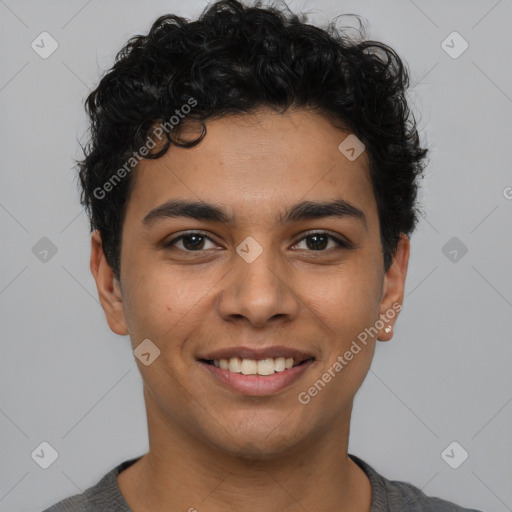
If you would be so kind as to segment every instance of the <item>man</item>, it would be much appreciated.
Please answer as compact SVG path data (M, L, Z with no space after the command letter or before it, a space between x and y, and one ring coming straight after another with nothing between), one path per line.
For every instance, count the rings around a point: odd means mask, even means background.
M91 218L91 268L108 324L118 335L129 335L144 385L150 448L147 454L117 466L86 492L52 506L47 512L112 510L121 511L275 512L394 511L467 511L450 502L427 496L409 483L386 480L367 463L347 452L353 399L368 372L377 340L389 341L402 304L409 256L409 238L417 221L416 194L426 155L404 97L409 74L392 48L373 41L354 40L332 28L327 31L307 25L297 17L271 8L247 7L233 0L214 3L193 23L169 14L156 20L148 35L131 39L86 102L92 123L92 138L80 167L83 202Z

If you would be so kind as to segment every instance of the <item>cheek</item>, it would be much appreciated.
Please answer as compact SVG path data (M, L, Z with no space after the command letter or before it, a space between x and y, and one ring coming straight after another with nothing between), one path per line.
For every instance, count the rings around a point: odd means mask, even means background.
M174 278L167 269L167 276L162 268L161 272L148 273L127 287L129 291L126 295L124 302L126 320L134 345L138 341L148 338L154 340L156 344L163 347L169 338L175 338L189 329L190 325L198 322L197 318L200 313L203 302L208 300L205 295L208 288L193 280L188 280L174 274Z
M369 321L373 323L378 317L380 301L380 284L374 272L359 268L342 268L339 272L333 273L320 279L311 280L307 288L307 303L314 305L315 309L326 322L333 327L333 330L351 330L358 327L363 329Z
M129 332L134 344L138 341L146 338L158 340L166 328L166 325L168 330L173 324L173 317L177 314L175 306L175 296L160 282L154 282L147 276L128 286L124 298L124 310Z

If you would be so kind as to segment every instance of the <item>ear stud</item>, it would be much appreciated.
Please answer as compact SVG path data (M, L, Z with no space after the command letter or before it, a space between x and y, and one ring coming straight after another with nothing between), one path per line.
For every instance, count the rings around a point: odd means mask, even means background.
M392 327L391 325L387 325L384 330L385 330L386 333L390 333L392 331Z

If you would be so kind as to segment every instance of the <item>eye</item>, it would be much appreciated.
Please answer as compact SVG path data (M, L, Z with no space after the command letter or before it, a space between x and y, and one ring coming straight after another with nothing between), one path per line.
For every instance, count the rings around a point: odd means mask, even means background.
M321 231L316 231L308 234L300 240L296 245L299 244L305 240L312 240L312 243L306 243L306 248L313 251L321 252L325 250L329 239L337 245L333 249L346 248L350 248L350 243L339 238L335 237L327 232Z
M207 240L213 243L213 240L204 234L200 232L190 232L179 236L164 244L164 248L168 248L172 246L175 246L177 242L182 242L182 247L177 248L184 251L193 252L197 252L201 250L205 250L204 244L206 239Z
M198 252L209 248L204 246L207 240L215 245L214 241L206 235L200 232L190 232L181 235L164 244L164 248L168 248L175 246L179 249L185 252ZM351 244L324 231L316 231L308 234L298 241L293 247L295 247L302 242L308 240L312 240L311 244L306 242L306 249L311 251L322 252L326 250L330 240L334 242L335 246L330 249L351 248ZM176 243L181 243L183 247L178 247Z

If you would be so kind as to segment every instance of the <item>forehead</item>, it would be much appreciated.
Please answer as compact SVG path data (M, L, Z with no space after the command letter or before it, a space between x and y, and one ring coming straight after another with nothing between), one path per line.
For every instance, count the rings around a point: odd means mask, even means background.
M274 220L276 211L282 211L286 205L306 200L344 199L365 211L368 217L377 212L369 172L369 160L366 150L355 160L350 160L337 148L351 132L334 127L325 116L310 111L298 109L281 114L264 109L252 113L211 119L206 122L207 134L199 144L191 148L172 147L159 159L142 161L135 172L133 187L127 213L141 220L153 207L175 198L226 205L240 219L250 220L255 212L268 213ZM184 138L197 136L197 126L189 125L179 135Z

